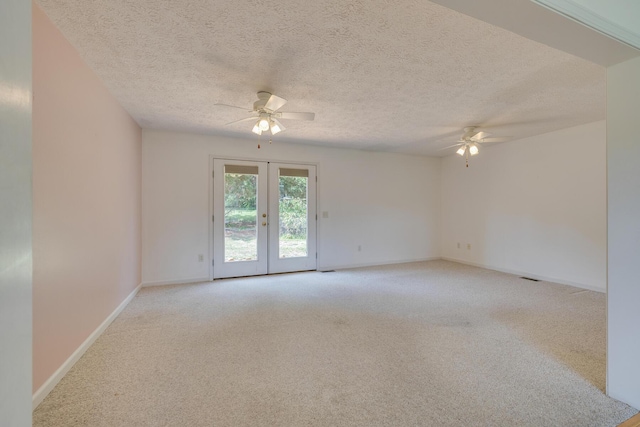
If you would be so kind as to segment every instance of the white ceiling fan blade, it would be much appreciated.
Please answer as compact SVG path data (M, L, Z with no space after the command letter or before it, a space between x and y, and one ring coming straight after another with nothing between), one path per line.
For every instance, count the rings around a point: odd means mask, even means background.
M510 141L514 138L511 136L498 136L500 137L489 138L485 138L481 141L477 141L478 144L486 145L497 144L501 142L505 142Z
M507 141L514 137L512 136L501 136L499 137L485 138L480 142L487 143L505 142Z
M275 95L271 95L269 99L265 105L264 108L272 111L275 111L279 109L287 103L287 101L286 100Z
M259 117L255 116L253 116L251 117L245 118L238 120L227 123L226 124L226 125L230 125L236 123L238 123L248 121L255 120Z
M213 105L217 106L221 106L233 108L240 109L247 112L251 112L252 110L245 107L236 106L227 104L220 103L216 103Z
M453 145L438 149L440 150L444 150L456 147L461 146L465 144L465 142L463 142Z
M470 139L474 141L480 141L485 138L489 137L491 134L484 132L481 131L473 135Z
M282 119L299 120L305 120L310 121L314 120L315 116L315 113L307 112L281 112L276 114L277 117Z

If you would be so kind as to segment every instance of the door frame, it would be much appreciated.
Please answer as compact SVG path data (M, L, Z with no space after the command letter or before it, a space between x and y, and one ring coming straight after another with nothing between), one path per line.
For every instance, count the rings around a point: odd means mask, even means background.
M208 229L209 251L208 255L209 265L209 281L214 281L214 223L213 219L214 213L214 160L217 159L235 161L262 162L283 164L315 166L316 172L316 190L315 192L316 198L315 202L316 210L315 214L317 219L315 222L316 230L315 251L317 256L316 263L316 271L318 265L320 241L320 223L318 213L319 207L320 181L320 163L316 162L289 160L280 160L268 158L247 157L239 156L228 156L209 154L208 184L208 198L209 202L208 219Z

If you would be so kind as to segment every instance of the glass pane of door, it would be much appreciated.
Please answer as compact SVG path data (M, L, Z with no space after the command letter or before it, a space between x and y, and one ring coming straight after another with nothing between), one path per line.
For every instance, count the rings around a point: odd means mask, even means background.
M212 218L212 235L211 248L212 253L211 278L240 277L268 273L268 163L237 160L213 159L213 196L211 200Z
M317 262L316 245L316 168L312 165L277 163L269 163L269 170L269 251L269 264L268 268L270 273L277 273L312 270L316 269Z
M258 166L225 165L224 174L224 262L253 261L258 259L258 219L256 202L258 193Z
M285 258L308 257L308 186L309 174L307 169L278 168L279 201L278 205L279 215L279 258Z

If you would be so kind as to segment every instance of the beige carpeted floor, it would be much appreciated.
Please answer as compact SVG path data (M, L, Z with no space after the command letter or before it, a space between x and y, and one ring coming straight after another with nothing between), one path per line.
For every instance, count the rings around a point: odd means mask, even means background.
M324 273L312 272L143 289L34 412L34 426L581 426L614 426L637 413L634 409L605 396L605 295L551 283L526 281L513 276L444 261L436 261Z

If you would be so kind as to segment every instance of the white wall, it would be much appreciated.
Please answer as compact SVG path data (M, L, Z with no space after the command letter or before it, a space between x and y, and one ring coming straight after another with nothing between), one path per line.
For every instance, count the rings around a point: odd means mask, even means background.
M31 0L3 0L0 4L0 425L18 427L31 426L31 316L32 312L31 173L31 101L32 97L31 76L32 57L31 52Z
M469 168L465 168L465 160L457 155L444 158L442 165L442 257L485 267L602 291L606 290L606 123L602 121L504 144L482 147L479 155L469 158Z
M320 147L300 144L287 144L275 141L270 145L263 140L261 149L257 148L257 138L239 139L144 130L143 136L143 283L199 280L209 277L208 262L198 262L198 253L209 259L209 194L210 188L209 157L260 159L279 161L318 163L318 268L323 269L427 259L439 257L440 187L440 159L424 157ZM329 212L329 218L322 219L322 211ZM362 252L357 251L357 245L362 245Z
M640 409L640 201L640 139L638 132L640 105L640 57L609 68L607 74L607 116L608 216L608 330L607 376L609 395Z
M70 368L77 352L103 323L140 284L141 274L141 130L40 8L34 4L32 25L33 35L33 267L33 378L34 404L38 404L61 377L60 372Z

